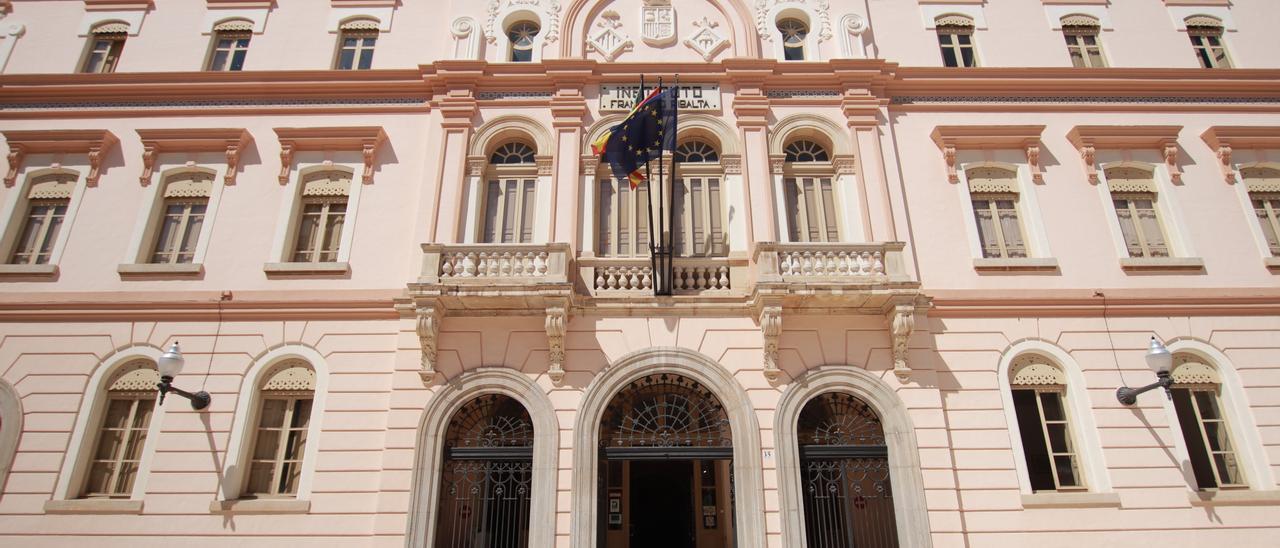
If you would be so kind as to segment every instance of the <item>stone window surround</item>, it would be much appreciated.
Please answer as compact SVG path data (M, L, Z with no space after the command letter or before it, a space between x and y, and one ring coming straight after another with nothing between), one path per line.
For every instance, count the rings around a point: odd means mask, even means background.
M20 436L24 423L21 396L8 381L0 379L0 486L5 484L17 451Z
M354 161L354 153L323 153L325 158L333 157L340 161L327 159L321 160L319 152L303 152L297 166L296 173L283 188L284 196L276 217L279 221L272 237L271 260L263 266L268 275L335 274L341 275L349 272L350 257L353 244L355 227L363 185L358 182L360 165ZM293 258L303 207L303 181L308 174L323 171L338 171L350 174L351 180L347 197L347 205L340 238L337 259L333 262L293 262Z
M1167 417L1170 437L1173 441L1173 455L1189 489L1188 498L1195 504L1208 505L1217 504L1249 504L1251 498L1264 498L1270 501L1280 500L1280 493L1275 492L1277 486L1253 416L1243 384L1235 367L1224 353L1208 343L1189 337L1178 337L1167 340L1165 344L1171 354L1193 354L1215 369L1220 379L1219 402L1235 442L1237 458L1242 461L1250 496L1208 496L1195 489L1195 481L1186 444L1173 402L1167 398L1160 397L1161 406ZM1221 495L1226 491L1219 491L1213 495Z
M551 221L545 213L553 210L553 197L552 157L555 141L542 123L530 117L521 115L503 115L495 118L477 129L470 139L462 198L466 206L461 219L460 234L464 243L477 243L481 240L484 216L484 196L493 166L489 165L490 156L497 147L512 141L522 141L534 148L536 169L535 198L536 203L532 242L536 244L547 243L551 237L550 231Z
M219 177L219 168L229 171L228 166L215 161L199 162L189 159L183 164L162 161L163 156L156 155L153 166L174 165L160 172L157 183L144 185L142 204L138 211L133 233L129 240L125 260L116 269L122 280L203 276L203 266L224 187L226 175ZM214 175L200 232L191 263L158 264L150 262L156 240L162 225L166 201L164 194L169 178L192 171L210 172ZM171 157L175 154L183 154L185 158L199 157L209 161L211 153L191 153L181 152L166 154Z
M806 24L809 30L803 43L804 61L821 61L823 57L819 46L822 30L821 26L823 19L815 9L806 3L795 1L778 3L772 6L765 15L768 34L765 38L773 43L773 58L781 62L797 62L795 61L786 61L783 37L778 27L779 22L786 19L796 19Z
M1002 403L1024 507L1049 506L1119 506L1119 499L1113 492L1085 378L1079 366L1067 351L1047 341L1035 339L1023 339L1012 344L1002 352L997 371ZM1010 379L1011 367L1015 359L1026 354L1037 354L1048 359L1065 375L1066 411L1074 442L1078 445L1076 454L1084 477L1081 483L1089 490L1080 492L1033 492L1012 394Z
M1202 139L1216 154L1225 181L1234 187L1246 216L1252 220L1254 212L1247 186L1243 182L1239 170L1248 167L1274 167L1280 170L1280 127L1272 126L1212 126L1200 135ZM1250 222L1249 225L1265 263L1273 272L1280 271L1280 258L1272 256L1270 249L1262 232L1255 222ZM1248 155L1253 161L1241 162L1241 155Z
M304 513L309 511L311 497L328 393L329 367L323 356L312 347L294 344L283 344L275 347L256 357L242 378L223 467L224 473L216 499L210 503L210 512L253 513ZM267 379L263 376L274 366L286 360L304 360L316 374L307 439L297 491L293 497L274 499L240 499L247 478L247 464L255 439L257 420L262 400L261 387Z
M544 389L523 373L504 367L480 367L463 372L456 378L432 388L435 392L423 414L417 437L406 539L407 546L434 546L443 458L443 446L448 424L455 412L472 399L487 394L501 394L512 398L525 407L534 423L533 475L531 484L529 546L553 546L555 537L558 466L561 432L555 409ZM594 451L586 451L594 463Z
M79 175L81 170L67 169L64 164L56 164L64 167L54 167L35 169L24 172L22 177L24 182L6 197L4 204L0 208L0 218L11 219L0 237L0 254L0 276L12 276L23 277L30 276L51 277L57 275L59 264L67 243L73 226L76 213L82 202L87 186L85 178ZM52 173L77 173L77 179L60 229L50 253L49 261L44 264L8 264L24 228L30 201L28 192L33 180Z
M1062 19L1070 15L1085 15L1098 20L1100 31L1114 31L1114 26L1109 13L1109 5L1102 3L1087 3L1082 0L1072 0L1078 3L1057 3L1044 5L1045 14L1051 29L1059 32L1063 30Z
M832 178L838 228L841 242L868 242L870 231L865 191L856 168L856 158L854 147L849 138L849 130L822 116L810 114L798 114L779 121L769 132L769 157L774 205L776 228L779 242L789 242L788 225L790 221L785 214L785 180L795 167L785 161L785 149L791 142L802 139L810 140L827 147L830 162L815 162L826 169L821 173ZM804 166L805 174L813 175L812 166Z
M67 454L62 464L52 499L45 503L46 513L140 513L148 480L165 415L165 406L157 404L153 412L132 493L128 499L83 499L80 495L83 489L97 436L97 429L103 421L107 397L107 382L118 368L138 359L146 359L155 364L163 352L160 348L146 343L138 343L119 348L96 367L88 382L72 432Z
M549 34L548 22L552 19L540 3L524 4L518 5L512 2L507 2L505 7L500 10L492 20L492 33L489 37L489 42L494 45L497 58L490 61L500 63L514 63L510 60L512 44L507 34L509 28L516 23L523 21L530 21L536 23L539 29L531 47L531 56L530 63L539 63L543 58L543 49Z
M902 546L931 547L932 542L918 447L909 412L893 387L888 386L882 379L857 366L825 365L808 371L789 386L780 399L774 417L780 507L784 509L781 518L783 546L804 546L806 537L804 520L797 427L799 416L806 403L823 393L840 392L851 394L871 405L881 415L890 461L890 475L898 540Z

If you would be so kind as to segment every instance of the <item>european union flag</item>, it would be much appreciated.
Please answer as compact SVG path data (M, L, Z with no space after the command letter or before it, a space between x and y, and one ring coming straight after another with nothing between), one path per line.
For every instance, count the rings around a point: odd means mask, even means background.
M645 177L642 167L651 159L661 157L661 150L675 150L677 123L677 88L671 87L653 93L635 107L627 117L593 144L593 150L597 153L603 152L615 176L621 181L627 181L634 190Z

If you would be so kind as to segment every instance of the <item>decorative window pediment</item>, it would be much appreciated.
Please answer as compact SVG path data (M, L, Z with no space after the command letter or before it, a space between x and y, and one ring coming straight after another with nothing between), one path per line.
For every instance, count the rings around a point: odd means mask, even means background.
M108 385L108 391L119 392L154 392L161 378L153 363L147 359L138 359L121 366L114 374Z
M1043 386L1066 385L1065 373L1059 367L1043 357L1036 354L1024 354L1013 361L1010 370L1010 384L1016 386Z
M954 27L969 27L971 28L975 26L974 20L966 15L956 14L948 14L937 17L934 21L936 26L941 27L947 26Z
M983 166L966 169L966 177L971 193L1009 193L1016 194L1018 191L1016 171L1001 167L991 166Z
M1181 172L1178 161L1179 149L1177 139L1182 126L1075 126L1067 135L1068 140L1079 150L1090 183L1098 183L1095 155L1097 149L1157 150L1162 153L1171 179L1175 184L1181 182Z
M1196 356L1187 354L1179 354L1174 356L1174 363L1171 376L1176 384L1220 384L1221 380L1216 369Z
M1060 22L1063 27L1089 27L1093 28L1100 27L1101 23L1099 19L1093 16L1084 14L1071 14L1061 18Z
M1193 27L1200 27L1215 28L1220 32L1224 27L1223 21L1218 18L1206 15L1194 15L1184 19L1185 24L1189 29Z
M139 179L143 187L150 184L158 154L173 152L197 153L204 152L224 152L226 157L227 168L223 183L231 186L235 184L240 154L252 141L252 136L244 128L200 128L196 129L142 129L136 130L143 145L143 172Z
M1148 193L1156 193L1157 191L1154 181L1154 173L1151 169L1135 166L1108 167L1104 170L1108 186L1111 192L1127 193L1131 192Z
M374 18L369 17L351 19L340 24L339 29L346 31L378 31L381 26L380 21Z
M291 359L276 365L271 372L266 375L266 380L261 388L265 391L314 391L316 383L316 373L304 360L296 359Z
M79 175L77 171L59 169L51 173L46 173L32 179L28 193L28 199L70 199Z
M1029 126L937 126L931 134L933 140L943 152L947 170L947 180L952 183L959 183L959 177L957 171L957 151L964 149L1009 149L1025 151L1034 182L1039 183L1043 181L1039 159L1040 151L1040 138L1045 126L1039 125Z
M364 163L362 181L365 185L373 183L374 161L377 151L388 138L381 126L357 126L352 127L280 128L275 128L281 147L281 169L278 178L280 184L287 184L292 166L294 153L300 151L333 151L354 150L362 152Z
M88 187L95 187L101 174L102 160L109 151L118 141L117 137L108 130L16 130L3 132L9 147L8 162L9 170L4 179L5 187L12 187L27 155L49 153L88 153L90 169L86 179Z

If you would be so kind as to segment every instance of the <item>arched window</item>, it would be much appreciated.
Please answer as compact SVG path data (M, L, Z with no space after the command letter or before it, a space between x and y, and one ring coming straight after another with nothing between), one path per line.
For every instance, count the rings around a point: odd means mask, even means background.
M1231 68L1232 64L1223 41L1224 25L1220 19L1205 15L1190 16L1184 20L1189 37L1198 60L1203 68Z
M527 547L529 539L534 431L529 413L519 402L505 395L491 394L477 397L463 405L453 416L446 431L439 504L437 509L436 548L447 548L464 546Z
M1038 354L1024 354L1014 359L1009 371L1011 393L1032 492L1081 490L1085 488L1077 447L1069 420L1066 386L1066 376L1059 366Z
M964 15L953 14L938 17L935 21L944 67L977 67L977 62L974 41L974 20Z
M81 495L86 498L129 498L133 491L143 456L156 404L157 384L161 381L154 364L150 359L137 359L120 366L108 381L104 406L100 421L94 431L96 435Z
M1253 166L1240 168L1240 174L1245 183L1249 198L1266 244L1272 256L1280 256L1280 169L1268 166Z
M802 139L793 141L784 147L783 179L785 204L788 223L788 234L790 242L836 242L840 240L838 219L833 179L834 171L830 161L830 155L826 147L812 140Z
M164 178L162 212L155 227L149 263L172 264L193 263L196 251L203 229L215 172L207 169L182 169Z
M1217 370L1195 354L1174 354L1171 376L1174 382L1171 388L1174 407L1197 486L1199 490L1246 488L1248 484L1243 465L1237 454L1237 447L1221 401L1221 381Z
M31 177L29 184L25 202L25 220L10 253L9 264L33 265L50 263L53 251L61 232L78 176L76 171L56 169Z
M1135 166L1117 166L1103 169L1106 178L1117 220L1130 257L1143 258L1170 256L1168 241L1159 212L1154 174L1151 169Z
M1106 62L1102 55L1100 40L1101 26L1099 20L1091 16L1080 14L1065 15L1060 21L1070 56L1074 67L1106 67Z
M785 60L792 61L805 61L805 42L809 32L809 26L802 20L795 18L785 18L777 21L777 27L782 37L782 42Z
M289 359L274 365L263 377L254 430L252 450L249 454L248 471L241 498L263 498L292 497L297 495L310 431L316 383L316 373L305 360Z
M93 27L89 34L88 47L80 72L85 73L114 73L130 28L128 23L116 21L102 23Z
M295 232L292 261L306 263L325 263L338 261L346 215L353 171L346 169L323 169L302 174L301 205Z
M540 31L539 25L532 21L523 20L512 24L507 30L507 36L511 46L509 60L513 62L531 62L533 58L533 51L536 38Z
M844 393L826 392L806 403L798 418L797 439L801 461L801 491L803 496L806 545L811 548L862 547L894 547L898 542L889 466L889 458L884 429L879 416L873 408L859 398Z
M538 170L535 160L535 152L533 147L523 142L513 141L502 144L491 153L486 178L487 182L483 198L484 204L481 235L483 243L532 243L536 203L535 195Z
M994 166L968 168L965 172L969 188L980 243L984 258L1024 258L1028 255L1018 211L1017 175L1015 171Z
M724 205L722 192L723 170L719 164L719 152L709 143L699 140L691 140L680 144L675 153L676 160L680 163L680 177L673 203L675 222L675 253L680 256L726 256L728 252L727 246Z

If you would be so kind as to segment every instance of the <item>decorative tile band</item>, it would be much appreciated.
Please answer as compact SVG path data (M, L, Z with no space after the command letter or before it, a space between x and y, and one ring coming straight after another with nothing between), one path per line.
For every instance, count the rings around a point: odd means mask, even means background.
M970 103L983 104L1044 103L1060 103L1153 104L1257 104L1280 103L1280 97L1231 97L1209 96L1185 97L1162 97L1152 96L1130 97L1090 96L894 96L891 100L892 104L905 105L928 103Z
M839 97L842 93L838 90L766 90L766 96L770 98L784 99L793 98Z
M550 99L553 94L548 91L496 91L494 92L481 92L477 93L477 100L483 100L523 99Z
M205 108L224 109L271 106L292 107L361 106L425 106L428 101L426 97L405 97L399 98L314 99L236 99L157 101L129 101L20 103L0 105L0 110L7 111L74 110L118 110L122 109L137 110L168 108Z

